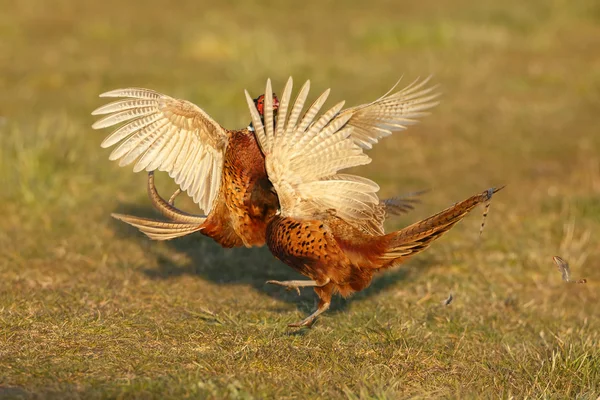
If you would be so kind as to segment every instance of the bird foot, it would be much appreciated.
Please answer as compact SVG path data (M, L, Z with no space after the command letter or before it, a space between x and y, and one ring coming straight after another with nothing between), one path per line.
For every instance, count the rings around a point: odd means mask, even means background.
M285 287L287 291L293 290L297 290L296 291L299 296L301 294L300 289L300 285L299 285L293 281L282 281L270 280L265 283L270 284L272 284L281 286Z
M302 327L306 326L307 327L311 327L314 322L316 318L311 315L303 320L295 323L292 323L288 324L288 327Z
M330 303L321 301L316 311L302 321L296 323L288 324L288 327L311 327L314 322L319 315L329 309Z

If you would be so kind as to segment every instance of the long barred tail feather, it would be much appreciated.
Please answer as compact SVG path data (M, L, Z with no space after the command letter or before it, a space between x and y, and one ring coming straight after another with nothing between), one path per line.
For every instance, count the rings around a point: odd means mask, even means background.
M168 202L160 196L156 189L154 182L154 171L148 172L148 193L153 205L160 213L171 220L169 221L161 221L127 215L112 213L113 217L139 229L143 233L150 238L154 240L168 240L179 237L185 236L194 232L200 231L204 228L203 224L206 220L206 216L190 214L178 209L171 204L175 198L181 191L177 190Z
M202 230L203 226L196 223L167 222L132 216L113 213L111 216L139 229L143 233L150 238L154 240L162 241L184 236Z
M161 197L156 189L154 181L154 171L150 171L148 174L147 188L149 197L154 207L164 216L173 221L187 223L203 224L207 216L190 214L175 207L171 204L180 191L175 192L168 201Z
M384 269L399 264L408 258L424 250L434 241L450 230L453 226L461 220L479 204L489 204L493 195L504 187L492 188L453 205L445 210L426 219L409 226L399 231L388 234L388 247L382 256L383 264Z

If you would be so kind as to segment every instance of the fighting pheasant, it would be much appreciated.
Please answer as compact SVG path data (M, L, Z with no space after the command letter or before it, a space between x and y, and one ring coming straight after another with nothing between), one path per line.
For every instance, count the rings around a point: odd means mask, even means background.
M308 90L306 84L302 89L288 115L292 85L290 77L281 97L276 124L271 113L265 113L264 124L247 91L246 94L258 143L265 157L266 172L278 196L280 210L268 223L266 233L267 246L276 257L310 279L303 281L268 281L298 291L302 287L313 287L319 298L318 309L307 318L289 326L310 326L317 316L327 310L334 292L346 296L368 287L374 273L400 264L428 247L435 239L439 238L479 204L486 203L485 215L493 194L499 190L493 188L471 197L435 215L396 232L385 234L383 227L385 215L377 195L378 186L370 180L355 175L339 174L340 170L369 163L370 159L353 137L356 128L348 123L353 114L341 112L343 102L336 105L315 119L328 94L324 92L299 121ZM265 110L271 107L272 84L268 80L265 95Z
M190 102L173 98L148 89L130 88L110 91L100 97L124 98L96 109L92 115L108 115L96 122L92 128L99 129L123 124L104 140L101 145L106 148L120 143L110 155L110 160L120 160L119 165L124 166L135 162L134 172L149 171L148 190L152 203L170 221L162 221L118 214L112 214L116 218L136 227L152 239L166 240L198 232L210 237L224 247L259 246L264 245L267 223L279 208L278 199L265 169L264 157L258 146L252 124L241 130L226 130L200 108ZM434 87L426 87L428 79L416 81L396 93L390 94L394 88L374 102L340 111L348 127L353 127L352 137L355 144L367 150L382 137L404 129L437 103ZM189 194L205 215L193 215L177 209L173 203L178 191L166 202L154 188L154 170L166 171L181 188ZM278 109L278 101L274 95L267 102L264 96L259 96L253 103L260 120L264 117L272 120ZM382 203L381 213L394 213L410 207L410 199L397 199ZM322 106L319 99L314 105Z

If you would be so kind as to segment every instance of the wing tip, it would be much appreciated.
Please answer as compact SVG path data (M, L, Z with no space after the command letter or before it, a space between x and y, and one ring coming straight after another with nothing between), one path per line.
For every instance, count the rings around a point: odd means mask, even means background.
M137 87L128 87L122 88L115 89L99 94L99 98L113 97L132 98L136 98L136 96L132 96L130 92L139 92L156 97L161 97L166 96L154 90L145 88Z
M103 121L98 121L94 123L93 123L91 127L92 129L97 130L105 128L101 122ZM92 115L94 115L93 113Z
M118 93L122 92L126 90L131 90L131 88L118 88L120 89L115 89L105 92L99 94L98 97L102 98L113 97L127 97L125 96L115 94Z

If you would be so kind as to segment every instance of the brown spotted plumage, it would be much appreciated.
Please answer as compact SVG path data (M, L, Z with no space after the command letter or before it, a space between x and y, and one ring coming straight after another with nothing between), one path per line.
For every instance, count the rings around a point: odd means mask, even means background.
M375 272L398 265L427 248L435 239L439 238L479 204L488 203L497 189L490 189L467 199L435 215L396 232L385 234L383 228L386 202L380 202L376 194L378 187L373 181L352 175L338 174L340 170L370 162L352 135L353 127L347 125L348 115L338 112L341 106L337 105L317 118L322 95L298 122L308 90L303 87L288 116L288 106L293 86L290 78L283 92L277 121L275 128L272 117L264 117L264 126L248 93L247 98L260 146L265 156L266 169L280 202L280 211L267 225L266 243L274 256L310 279L305 281L271 281L267 282L299 291L300 287L313 287L319 298L318 308L311 316L290 326L310 326L317 316L328 309L333 294L337 293L346 296L368 287ZM265 93L267 100L272 90L268 80ZM318 158L320 163L311 163Z
M267 227L267 244L273 255L302 274L308 277L311 281L268 281L271 283L294 289L305 286L312 286L319 297L319 304L316 312L304 320L291 326L309 326L319 314L328 309L333 294L338 293L344 296L348 296L369 286L375 272L399 265L414 255L426 249L432 242L440 237L478 205L490 201L492 194L501 189L491 189L471 197L435 215L396 232L378 236L367 233L334 216L329 218L317 220L301 220L277 217Z

